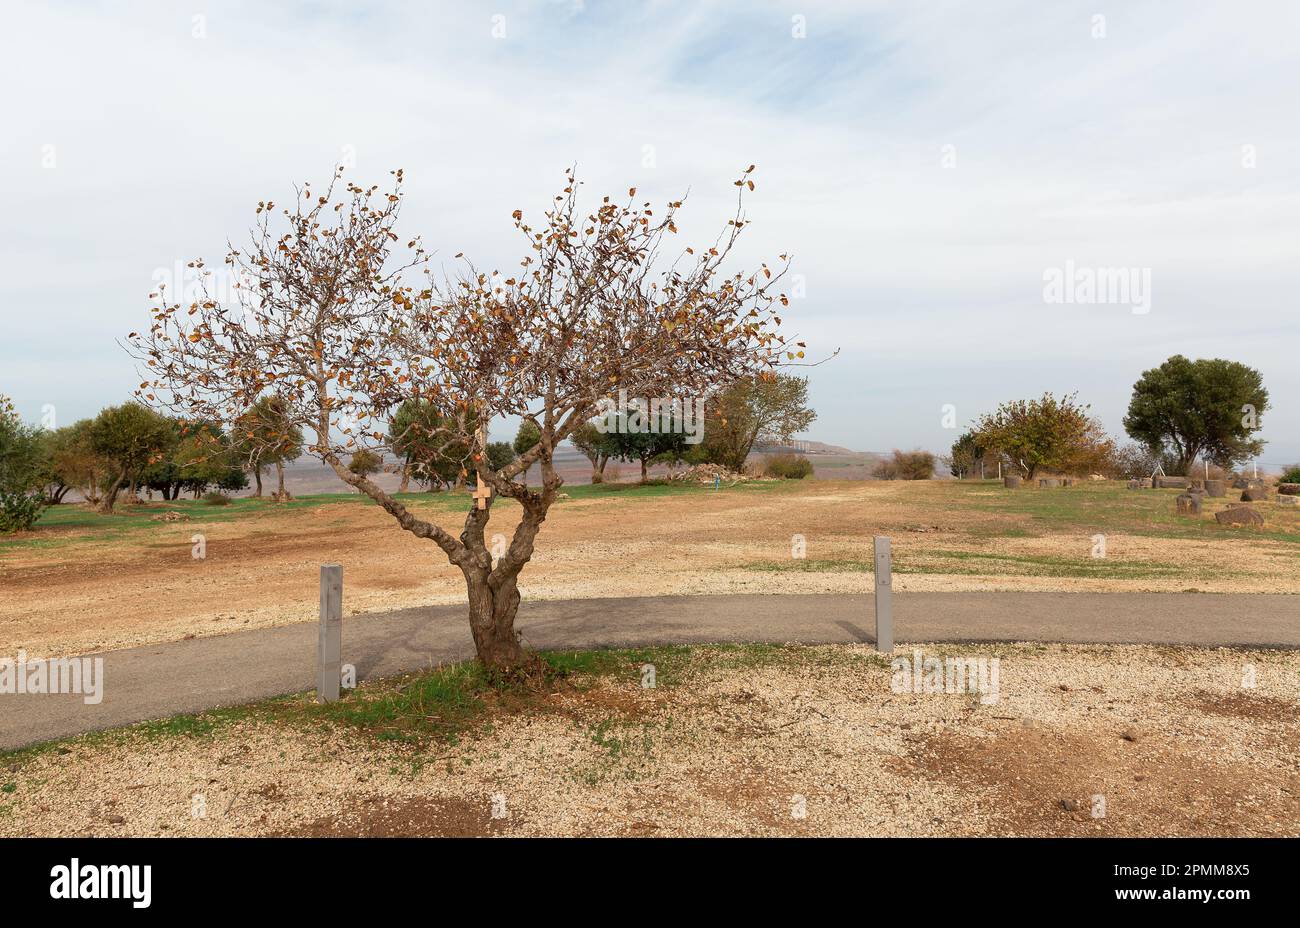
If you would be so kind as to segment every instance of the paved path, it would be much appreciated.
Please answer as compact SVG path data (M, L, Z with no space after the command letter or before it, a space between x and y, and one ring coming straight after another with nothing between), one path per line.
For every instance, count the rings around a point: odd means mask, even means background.
M1045 641L1090 643L1135 643L1300 648L1300 596L1257 594L901 593L894 596L896 641ZM104 653L104 697L98 705L85 705L80 695L0 695L0 749L313 688L317 624L300 624ZM538 649L587 648L744 641L820 643L872 641L873 596L828 594L621 598L524 603L517 624L529 645ZM440 606L345 618L343 660L355 665L362 680L466 658L474 653L463 606Z

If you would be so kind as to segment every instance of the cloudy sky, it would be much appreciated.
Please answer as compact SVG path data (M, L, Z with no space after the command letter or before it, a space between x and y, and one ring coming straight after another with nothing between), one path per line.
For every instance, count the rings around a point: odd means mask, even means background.
M574 162L593 196L634 186L658 201L690 191L683 234L699 242L725 221L737 170L758 163L744 259L791 251L805 291L785 318L818 355L841 353L809 374L819 419L806 437L865 450L918 446L944 451L956 435L942 425L945 404L955 406L957 426L1006 399L1077 390L1116 434L1135 378L1173 353L1239 360L1261 369L1274 406L1264 418L1267 464L1300 460L1300 313L1300 72L1295 53L1300 7L1294 0L1019 2L669 3L575 2L243 4L196 0L187 4L62 2L8 6L0 39L0 159L8 189L0 238L0 387L33 422L51 405L62 425L126 397L137 378L117 340L144 322L155 275L193 257L220 258L226 239L242 236L259 198L287 199L294 182L327 177L335 162L355 161L354 179L379 182L400 165L409 175L403 225L447 258L462 250L487 267L518 261L510 211L541 209ZM1149 302L1046 302L1043 276L1070 263L1076 269L1133 269L1132 282L1150 278Z

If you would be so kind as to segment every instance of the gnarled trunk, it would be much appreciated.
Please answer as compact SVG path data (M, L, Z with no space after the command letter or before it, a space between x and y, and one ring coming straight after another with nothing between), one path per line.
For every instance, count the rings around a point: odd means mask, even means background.
M256 487L255 494L255 498L261 498L263 495L263 490L262 471L260 465L254 469L254 474Z
M477 656L484 665L492 669L507 672L521 668L527 661L527 656L515 630L514 623L520 601L520 596L513 578L495 591L488 582L486 570L474 570L466 573L469 608L469 618Z

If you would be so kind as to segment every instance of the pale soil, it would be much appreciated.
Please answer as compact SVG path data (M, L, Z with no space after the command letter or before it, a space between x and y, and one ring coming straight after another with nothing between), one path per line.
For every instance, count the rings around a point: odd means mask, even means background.
M1105 563L1092 558L1094 528L1079 523L1057 528L1024 514L980 507L985 500L998 504L1000 489L971 493L944 482L807 482L777 492L729 491L635 498L617 495L561 501L554 506L519 585L526 599L688 594L869 592L872 535L892 536L898 590L1173 591L1300 593L1300 545L1265 531L1207 529L1204 537L1149 538L1141 533L1149 512L1172 510L1174 491L1142 491L1119 500L1133 509L1130 529L1107 532ZM234 521L205 522L201 506L191 522L152 524L108 542L87 540L68 528L46 533L58 546L0 549L0 656L26 649L30 657L108 649L312 620L317 610L319 564L334 561L345 565L345 606L351 614L465 600L463 580L437 547L399 530L390 516L371 504L339 502L298 510L257 509ZM1300 532L1300 512L1263 504L1273 530ZM510 534L517 519L517 506L500 503L489 531ZM1101 498L1097 487L1054 491L1073 495L1080 512ZM1052 564L1028 569L1003 557L1064 559L1065 568ZM1134 575L1085 575L1097 565L1129 565ZM195 533L206 536L206 560L190 556ZM806 539L806 561L792 560L792 537ZM455 535L464 519L459 511L442 523Z
M771 659L739 664L714 649L697 649L674 686L643 690L635 664L589 688L564 686L522 716L501 712L457 743L418 748L375 742L354 730L236 722L209 735L99 742L82 738L60 749L14 758L0 773L0 835L156 835L360 834L367 835L1300 835L1300 658L1294 653L1135 647L1009 645L977 648L921 645L925 654L1000 658L999 699L987 706L967 695L894 693L889 666L863 645L788 649Z

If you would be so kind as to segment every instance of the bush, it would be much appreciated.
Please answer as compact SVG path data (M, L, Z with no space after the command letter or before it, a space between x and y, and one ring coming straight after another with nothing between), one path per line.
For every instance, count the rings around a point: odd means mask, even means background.
M880 461L871 472L876 479L928 480L934 476L936 460L932 453L919 449L906 452L895 449L890 459Z
M0 534L9 534L30 529L39 518L46 504L44 494L9 493L0 491Z
M765 457L764 472L766 476L784 479L802 479L812 474L814 469L812 464L806 457L790 453L770 454Z
M1293 464L1286 467L1280 479L1281 483L1300 483L1300 464Z
M228 505L231 501L231 497L224 493L215 491L212 491L205 494L202 498L203 502L207 505L220 506Z

